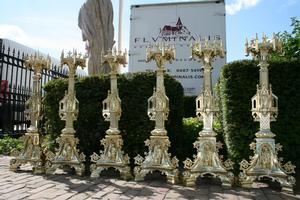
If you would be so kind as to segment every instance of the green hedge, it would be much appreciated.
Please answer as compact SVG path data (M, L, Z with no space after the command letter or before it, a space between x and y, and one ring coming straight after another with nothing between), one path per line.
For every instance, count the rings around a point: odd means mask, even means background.
M183 121L183 138L182 142L184 143L184 147L182 150L184 155L186 155L186 159L188 157L192 159L193 158L193 154L196 154L196 150L193 146L193 143L196 141L200 131L201 131L203 127L203 123L201 122L196 118L191 117L189 118L184 118Z
M156 78L154 73L136 73L132 74L119 75L118 80L119 95L122 102L122 114L119 126L124 142L124 151L132 158L139 154L143 155L146 150L144 142L150 136L150 132L154 129L154 122L149 120L147 113L147 99L152 96ZM79 102L79 114L78 119L75 123L76 135L80 140L79 147L82 152L84 152L88 159L93 152L99 152L103 148L100 144L100 140L105 136L105 132L109 127L109 122L105 122L102 116L102 102L107 96L107 92L110 86L109 76L95 76L82 78L77 80L75 85L76 95ZM181 159L185 159L185 154L180 150L184 148L182 144L183 93L183 89L180 83L169 76L165 76L166 93L170 100L170 108L169 119L166 123L166 127L170 138L171 144L170 152L174 155ZM49 82L44 88L46 93L44 100L45 110L46 130L52 140L59 136L62 128L64 127L64 122L59 119L58 112L58 102L64 97L64 92L67 88L67 80L60 79Z
M184 116L185 118L194 117L196 116L196 97L198 96L184 96Z
M224 137L230 157L238 164L244 157L246 160L253 152L249 149L249 145L253 140L259 128L259 123L253 121L251 114L251 98L256 94L256 86L259 81L259 68L254 61L243 60L230 63L223 67L221 73L219 87L218 89L221 101L221 112L222 124L224 131ZM279 114L276 122L271 123L271 131L276 134L276 143L281 143L283 146L283 150L280 154L284 159L285 162L290 160L300 169L300 160L297 158L300 153L300 123L300 91L300 62L275 61L270 63L270 82L272 85L273 93L278 96L279 104ZM237 170L239 165L236 165Z

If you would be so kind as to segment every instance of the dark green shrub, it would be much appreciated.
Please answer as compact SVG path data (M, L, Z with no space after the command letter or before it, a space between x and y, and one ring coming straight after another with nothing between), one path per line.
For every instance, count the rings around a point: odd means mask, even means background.
M4 137L0 139L0 154L9 155L12 149L16 149L20 151L23 147L23 142L21 138L14 138L7 136L9 135L4 135Z
M196 106L195 108L196 104L196 96L184 96L184 116L185 118L194 117L196 116Z
M150 136L150 132L154 129L154 122L149 120L147 113L147 99L152 96L156 78L154 73L136 73L132 74L119 75L118 80L119 95L122 102L122 114L119 126L124 142L124 151L132 158L139 154L143 155L146 150L144 142ZM75 87L77 99L79 100L79 114L78 119L75 123L76 135L80 140L79 149L86 154L88 160L93 151L98 153L101 148L100 141L105 135L105 131L109 128L109 122L105 122L102 116L102 102L107 96L107 92L110 86L109 76L95 76L82 78L77 80ZM183 148L181 143L182 139L183 95L183 89L180 83L169 76L165 76L166 93L170 100L170 108L169 119L166 123L166 127L170 138L171 144L170 152L180 158L186 157L178 150ZM45 87L46 94L44 100L45 108L46 130L52 140L60 135L61 130L64 126L64 122L59 119L58 112L58 103L63 97L68 83L64 80L55 80L49 82Z
M189 118L183 118L183 138L182 142L184 143L183 149L181 150L186 157L193 158L193 154L196 154L196 150L193 146L193 144L197 139L199 135L199 133L202 129L203 127L203 123L201 122L196 118L191 117Z
M259 68L257 62L245 60L230 63L224 66L221 72L220 82L218 90L220 95L222 113L222 124L224 131L224 137L230 157L236 162L236 169L238 169L238 164L243 158L248 159L253 152L250 150L249 145L252 142L259 127L259 123L253 121L251 114L251 98L256 94L256 86L259 82ZM299 102L300 94L299 90L300 86L300 62L275 61L270 63L270 82L272 85L273 93L278 96L279 102L279 114L276 122L272 122L271 126L272 132L276 133L276 142L283 144L283 152L279 155L284 157L284 161L290 160L300 168L300 161L297 155L300 155L300 148L296 147L300 145L300 111L300 106Z

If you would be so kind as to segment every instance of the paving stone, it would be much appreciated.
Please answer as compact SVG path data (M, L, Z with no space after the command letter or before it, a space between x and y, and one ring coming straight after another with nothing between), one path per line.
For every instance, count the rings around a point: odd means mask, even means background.
M148 200L148 198L146 197L134 197L133 200Z
M43 185L40 187L36 187L38 188L28 191L31 193L36 194L34 193L39 193L39 192L47 189L56 186L53 184L47 184Z
M210 188L209 186L209 191L212 192L222 192L223 190L221 186L211 186Z
M119 194L111 193L106 195L100 198L103 200L116 200L120 198L120 195Z
M1 192L1 191L13 186L13 184L11 183L9 183L5 182L7 183L1 186L0 187L0 194Z
M133 197L132 198L136 196L141 192L137 190L129 190L124 193L122 194L129 197Z
M119 199L122 200L128 200L132 199L132 198L124 195L120 195Z
M57 192L57 189L53 188L48 188L48 189L40 191L41 192L36 193L29 197L29 199L36 199L43 198L47 198L51 199L55 197L56 196L52 196L54 195L52 194Z
M76 192L68 192L68 193L61 195L53 199L54 200L64 200L68 199L73 196L77 194Z
M43 192L47 192L48 194L46 197L50 199L54 199L54 198L62 195L68 193L68 191L62 189L52 188L49 190L51 191L47 190Z
M34 183L30 184L32 183L26 183L26 187L34 189L44 186L47 187L44 185L50 185L48 184L56 185L52 183L45 180L41 180L39 181L38 181Z
M113 192L113 193L118 194L122 194L123 192L123 191L119 189L115 189Z
M163 200L165 198L165 194L157 193L150 197L151 200Z
M201 189L203 188L197 188L196 190L197 194L208 194L209 193L209 189L207 188Z
M213 193L209 193L208 195L209 199L219 200L223 200L224 198L224 194L222 193L215 192Z
M178 198L182 195L181 194L174 190L170 190L166 195L165 197L168 198Z
M266 200L267 198L262 190L258 189L252 189L249 193L249 194L252 198L253 199L258 200L263 199L261 200Z
M7 183L5 180L4 182L0 182L0 187L6 185Z
M105 188L95 194L90 197L94 198L99 198L113 191L114 189L114 187L110 186L109 186Z
M250 196L246 197L242 196L239 196L239 200L254 200L255 198Z
M86 190L83 192L89 196L93 196L95 193L96 192L97 192L103 189L104 188L98 187L98 185L93 185Z
M23 199L31 195L28 193L19 193L21 194L14 195L14 196L7 199L8 200L18 200Z
M253 199L258 200L267 200L269 199L265 196L254 196Z
M117 180L113 182L111 182L117 185L122 186L127 183L125 182L127 181L121 180Z
M157 187L153 189L156 190L154 191L161 193L166 193L171 189L167 187Z
M30 189L28 188L22 188L20 189L14 190L8 193L4 194L2 194L0 198L3 199L8 199L19 194L21 194L26 192Z
M4 189L0 190L0 193L8 193L15 190L22 188L26 187L25 186L25 184L19 184L17 185L13 185L10 187L8 187Z
M27 186L27 184L30 180L28 178L24 178L26 179L22 179L17 181L12 182L15 184L19 184L26 183Z
M16 182L20 180L26 179L27 180L29 178L35 177L33 175L23 174L24 175L20 175L14 178L13 181Z
M222 199L229 200L238 200L239 199L237 195L233 193L223 193L222 197L224 198Z
M87 199L89 196L88 195L83 193L78 193L80 194L76 194L70 198L68 199L71 200L80 200Z
M281 200L283 199L279 196L281 195L271 194L267 194L267 198L271 200Z

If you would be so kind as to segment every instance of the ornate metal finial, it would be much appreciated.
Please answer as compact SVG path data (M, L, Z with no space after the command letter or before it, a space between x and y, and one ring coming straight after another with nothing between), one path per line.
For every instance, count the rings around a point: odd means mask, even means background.
M256 37L250 40L250 46L246 37L245 48L245 52L246 56L252 55L251 56L255 59L259 59L261 63L262 62L267 62L268 59L270 54L273 52L281 52L282 50L282 43L276 35L276 34L273 33L273 37L270 41L267 37L263 32L261 43L260 41L259 43L258 34L256 34Z
M104 151L101 151L99 155L95 153L91 156L91 160L96 164L92 164L91 169L91 177L95 178L99 176L102 171L111 167L119 171L122 178L126 180L132 177L130 170L129 163L129 156L122 151L123 142L118 125L121 115L121 101L119 97L117 85L117 75L119 66L127 64L127 51L124 52L118 51L114 47L113 51L110 50L109 49L105 55L102 51L101 56L102 64L106 63L110 66L111 70L110 75L111 84L111 88L108 92L108 96L103 102L103 107L102 114L106 121L110 121L110 126L106 133L105 138L101 140L101 143L104 147Z
M148 115L151 120L155 121L155 129L151 131L150 140L145 141L146 146L148 146L149 152L144 154L146 155L145 159L141 159L141 156L137 156L135 159L137 165L134 170L135 176L135 180L138 181L144 180L144 177L150 172L157 170L167 175L168 182L173 184L177 181L178 177L178 162L176 158L171 159L167 149L170 147L170 143L165 126L165 122L168 118L169 110L169 100L165 93L164 79L165 63L170 62L175 59L175 45L167 45L163 43L160 43L155 45L149 45L146 51L146 62L155 61L157 66L156 75L157 75L156 82L156 89L154 88L153 94L148 100Z
M79 103L76 98L75 91L75 75L77 67L85 68L86 56L82 56L82 54L78 54L76 50L73 49L73 52L69 51L66 57L63 50L61 56L61 66L66 65L69 69L69 75L68 90L65 95L63 99L59 103L59 115L62 120L66 121L65 128L61 131L62 133L60 137L55 140L59 143L59 147L55 154L51 153L48 153L46 168L46 173L54 174L58 167L62 167L66 166L73 167L78 175L82 175L85 169L84 163L85 159L85 155L83 153L79 154L79 150L77 149L77 145L79 141L74 135L76 131L74 129L73 123L77 118L79 110Z
M126 63L127 65L128 57L127 51L126 48L124 52L120 51L116 51L118 50L116 48L112 48L114 49L112 50L109 49L106 53L105 55L103 51L102 50L101 55L102 65L106 63L110 66L111 70L111 73L113 73L117 74L119 70L119 66L122 65L125 67Z
M218 40L215 40L212 42L207 39L203 42L204 41L198 41L194 44L192 45L191 50L191 57L200 59L204 64L204 66L211 66L212 61L217 57L219 57L223 58L225 54L224 52L222 40L216 41Z
M272 40L269 40L264 33L261 42L259 42L257 33L256 38L252 39L249 46L247 39L246 38L245 50L247 55L251 54L254 58L259 60L260 72L260 80L257 86L257 92L252 98L252 115L255 121L260 122L260 129L256 134L256 143L252 144L250 149L254 150L254 155L249 163L244 159L240 164L240 169L244 171L240 173L240 181L244 187L251 187L252 183L257 179L259 180L265 177L269 178L273 181L278 181L281 185L283 191L292 192L295 181L294 177L287 175L294 172L290 170L286 170L285 165L282 165L277 156L277 149L282 149L275 145L275 134L271 132L270 125L271 121L275 121L278 114L278 98L272 92L272 88L269 82L268 68L269 64L267 63L270 53L282 50L282 43L274 33Z
M175 58L176 54L175 47L174 45L167 45L164 43L160 43L153 45L149 45L146 50L146 62L150 62L153 60L155 61L158 69L165 69L164 64L167 62L171 63Z
M194 142L194 146L197 150L197 154L194 157L194 161L188 158L184 162L185 168L184 177L184 181L187 186L194 186L198 176L210 175L221 179L222 185L226 185L231 186L233 181L233 173L227 171L233 168L233 163L229 160L222 162L222 157L218 155L218 151L222 146L222 144L216 142L216 134L213 129L213 120L214 116L218 111L217 99L213 94L211 77L212 69L212 61L217 57L224 57L224 53L222 41L210 41L206 40L203 42L199 41L191 46L191 53L193 58L197 58L204 63L204 72L203 91L196 99L196 116L201 120L203 120L203 130L199 134L198 140Z
M51 59L49 55L46 56L48 57L45 57L38 52L35 52L35 54L26 57L25 60L24 64L26 68L33 70L36 75L42 73L40 72L44 69L50 69L51 61Z
M15 172L22 164L29 163L33 165L33 173L44 173L44 167L42 163L42 151L40 141L40 135L38 127L41 117L41 109L42 105L41 100L41 77L42 79L41 73L43 69L50 69L51 60L49 54L46 58L38 53L34 53L36 54L25 57L25 67L34 71L33 80L33 92L31 96L25 103L25 115L28 121L30 119L30 126L27 130L27 132L23 138L24 140L24 149L20 152L13 150L13 153L16 158L12 159L10 165L10 169Z

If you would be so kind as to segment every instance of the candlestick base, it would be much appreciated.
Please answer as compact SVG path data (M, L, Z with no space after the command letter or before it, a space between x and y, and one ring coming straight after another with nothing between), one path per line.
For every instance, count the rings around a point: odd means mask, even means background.
M75 169L77 175L81 175L83 174L85 170L85 166L83 162L85 161L85 156L83 153L79 154L79 151L76 147L79 141L77 138L75 138L73 134L61 134L61 136L55 140L59 143L59 147L60 148L56 149L56 153L50 152L50 151L46 153L46 173L49 174L54 174L57 168L63 168L67 166Z
M34 131L35 132L28 131L23 137L24 144L24 148L23 148L20 153L18 150L14 149L11 151L11 155L16 158L11 159L10 164L10 170L15 172L19 170L21 165L29 163L34 167L32 169L34 174L40 174L45 172L44 167L44 163L42 157L43 155L40 143L40 136L38 132Z
M222 143L216 141L215 137L216 133L213 131L209 132L205 131L205 134L200 132L198 139L193 145L197 150L197 155L194 155L194 161L188 158L184 161L184 165L185 171L183 174L183 181L186 186L195 186L197 177L204 177L208 176L220 179L223 186L231 186L233 183L234 177L233 173L228 171L229 170L233 169L233 163L231 160L227 160L224 162L222 162L222 157L218 155L219 148L222 148Z
M168 136L151 135L149 140L145 140L145 145L149 147L149 152L145 154L145 159L139 155L134 158L137 165L134 169L135 181L142 181L149 172L159 171L167 176L167 181L172 184L178 183L178 160L176 157L170 158L171 155L168 153L168 149L170 146L170 142Z
M278 158L278 152L282 150L282 146L279 144L275 144L275 140L272 138L265 138L256 138L256 143L251 143L250 147L254 152L254 156L250 158L250 164L247 160L242 160L240 164L240 168L243 172L240 173L239 178L242 187L252 188L252 183L256 180L261 180L267 178L274 182L275 180L282 186L282 190L286 192L293 193L293 187L295 184L295 177L288 175L294 173L295 166L288 162L283 165L281 162L283 158Z
M122 179L127 180L131 179L132 177L130 170L129 163L129 156L124 154L122 150L123 142L121 135L115 134L109 134L111 135L106 135L104 139L101 140L101 144L104 146L104 150L100 151L100 155L99 155L95 153L91 156L91 161L95 163L91 165L91 177L94 178L98 178L103 170L110 168L113 168L120 172L120 175Z

